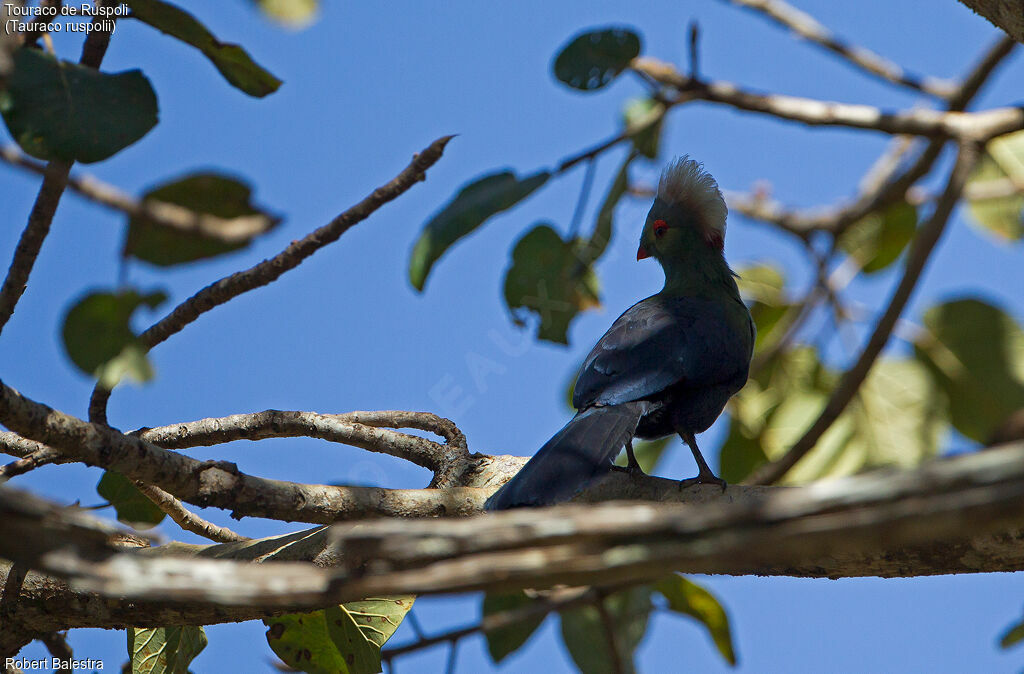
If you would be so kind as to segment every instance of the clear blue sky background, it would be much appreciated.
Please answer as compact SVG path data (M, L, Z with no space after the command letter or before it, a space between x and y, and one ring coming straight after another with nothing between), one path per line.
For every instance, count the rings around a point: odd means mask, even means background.
M467 179L499 167L535 170L617 131L620 104L641 90L629 77L600 93L582 96L556 84L549 71L552 54L578 29L611 23L628 23L643 33L647 54L680 63L689 19L700 21L703 73L765 90L892 107L913 105L914 97L860 75L752 15L720 3L676 2L359 3L327 2L319 22L297 33L267 23L244 1L216 2L185 2L222 40L239 42L286 83L266 100L251 99L226 85L201 54L128 20L118 27L103 69L143 68L159 94L161 123L148 137L109 161L83 169L132 192L197 168L218 168L249 178L259 202L286 215L285 225L243 253L168 271L133 266L129 279L140 286L167 288L176 303L214 279L272 255L391 178L419 150L441 134L460 133L426 181L271 286L212 311L151 353L159 375L150 386L119 388L111 398L110 423L125 429L273 408L339 412L357 409L414 409L451 415L467 434L473 451L529 455L566 421L565 383L590 346L624 307L661 287L656 264L635 264L633 255L646 204L623 202L610 251L599 265L606 307L573 323L570 348L535 343L509 323L500 294L511 243L538 219L568 226L583 171L555 180L525 205L495 220L444 258L419 296L405 280L409 250L423 222ZM1022 613L1024 582L1018 574L894 580L700 579L717 593L731 615L742 671L1020 671L1024 650L1001 652L995 644L1002 629ZM670 115L664 157L687 153L701 160L726 189L743 189L764 178L787 204L815 206L849 195L886 140L883 136L832 129L808 129L722 108L694 104ZM58 341L61 318L70 301L88 289L113 287L124 220L70 195L66 196L19 308L1 338L0 373L28 396L83 417L92 383L71 368ZM842 33L919 72L956 77L994 37L994 28L955 2L805 2L799 5ZM234 460L247 472L289 480L419 487L427 473L404 462L314 440L284 439L193 450L194 457ZM957 216L906 315L912 319L937 300L971 292L1003 304L1020 320L1024 307L1021 251L979 234ZM637 656L641 671L719 671L727 669L700 628L678 617L657 616ZM210 646L193 664L196 672L272 671L264 627L258 623L209 627ZM808 273L800 250L763 226L733 216L726 251L733 265L773 259L800 288ZM37 471L16 482L57 499L95 503L99 470L62 466ZM0 201L9 220L0 237L5 266L33 201L38 178L0 169ZM572 671L553 618L501 671ZM478 597L419 600L419 619L432 632L475 622ZM78 657L102 658L112 671L126 658L123 632L77 631L70 638ZM980 104L1020 102L1024 65L1018 53L1002 70ZM489 670L484 641L474 637L459 647L458 673ZM441 648L398 660L399 671L442 670L448 653ZM892 273L850 289L850 296L877 307L894 281ZM678 478L693 474L692 459L677 447L659 472ZM234 526L255 537L299 528L252 519ZM601 195L620 155L601 161L594 197ZM477 382L466 363L484 357L498 370ZM432 393L438 388L462 387L458 405L445 405ZM702 440L709 449L718 446L722 422ZM62 56L77 58L77 45L59 40ZM160 527L168 536L193 540L171 525ZM225 515L209 510L203 515L227 524Z

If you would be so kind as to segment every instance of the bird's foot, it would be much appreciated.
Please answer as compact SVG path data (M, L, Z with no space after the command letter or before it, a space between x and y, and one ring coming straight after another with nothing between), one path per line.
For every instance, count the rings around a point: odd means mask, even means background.
M612 470L625 473L632 477L636 478L647 475L637 463L634 464L625 466L613 465L611 466Z
M720 486L724 494L727 487L726 481L709 471L700 473L695 477L686 479L679 481L679 487L680 491L699 484L714 484Z

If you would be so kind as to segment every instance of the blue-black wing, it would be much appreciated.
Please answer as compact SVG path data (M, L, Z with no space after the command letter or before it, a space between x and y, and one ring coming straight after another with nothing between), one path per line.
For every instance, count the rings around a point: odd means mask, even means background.
M574 389L573 404L578 410L596 404L611 405L652 398L669 387L684 381L691 387L709 386L728 381L742 374L744 379L751 355L752 341L751 327L745 310L729 312L730 307L720 301L691 297L664 298L656 295L637 303L619 317L595 346L583 364Z

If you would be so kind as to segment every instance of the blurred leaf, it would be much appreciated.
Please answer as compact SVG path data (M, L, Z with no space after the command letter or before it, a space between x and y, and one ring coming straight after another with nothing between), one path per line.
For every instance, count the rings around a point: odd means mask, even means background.
M759 352L769 345L773 344L785 333L785 329L795 318L798 308L786 300L785 285L785 277L779 268L770 264L762 263L740 268L738 272L737 284L743 297L747 303L756 328L755 351Z
M611 184L599 211L594 231L580 257L590 265L602 256L612 236L615 210L628 186L629 174L629 166L633 158L631 154L624 161Z
M97 378L104 386L112 388L123 375L140 382L151 380L153 373L144 351L130 325L132 314L142 305L155 308L167 299L166 294L160 291L142 294L132 289L116 293L93 292L78 300L65 315L62 332L65 349L70 360L82 371Z
M640 154L650 159L655 159L659 154L663 120L666 109L663 103L650 98L636 98L628 100L623 111L623 124L626 132L630 137L634 147Z
M131 524L139 528L158 525L164 518L166 514L161 510L135 486L134 482L119 472L112 470L106 470L96 488L98 494L115 507L118 520Z
M986 152L976 166L967 184L967 194L984 193L986 187L1002 187L1008 182L1016 185L1017 189L1009 194L988 198L976 198L968 201L968 213L975 224L1004 240L1017 241L1024 237L1024 192L1021 188L1024 184L1024 130L992 139L986 147Z
M356 622L345 606L341 605L325 609L324 614L328 635L344 659L346 666L344 671L350 674L375 674L381 670L380 648L368 640L367 636Z
M281 220L254 206L251 201L251 188L240 180L221 174L203 172L188 175L157 186L143 195L143 201L169 203L184 207L197 213L213 215L226 220L243 217L255 217L261 220L262 233L269 231ZM203 235L157 224L143 218L130 218L122 255L132 257L160 266L169 266L225 254L248 246L252 239L229 242Z
M892 205L882 212L874 212L854 223L843 233L838 242L839 247L856 260L864 274L870 274L883 270L897 260L914 236L917 224L917 212L914 206L906 202L899 202Z
M188 674L190 664L206 646L208 642L203 628L194 626L177 626L156 628L127 628L127 644L132 674Z
M131 7L133 17L165 33L200 50L215 66L222 75L230 84L251 96L263 97L277 90L282 82L253 61L246 51L238 45L220 42L206 27L190 14L176 6L159 0L123 0Z
M986 442L992 433L1014 412L1024 406L1024 332L1014 320L1000 309L978 299L968 298L948 302L933 307L925 312L924 323L928 331L920 336L915 345L915 352L919 360L930 370L938 386L947 394L951 421L960 433L978 442Z
M673 440L675 436L668 436L660 439L649 441L634 441L634 454L643 472L647 474L652 474L655 470L671 440ZM615 464L621 466L626 466L628 463L627 454L623 451L616 459Z
M548 224L541 224L528 232L516 243L512 255L512 264L506 273L504 289L506 303L510 309L524 308L537 314L540 319L538 338L567 345L567 330L572 319L581 311L600 306L597 279L590 266L581 261L581 249L584 245L579 240L565 241Z
M614 657L608 641L608 635L598 608L594 606L585 606L561 613L561 631L563 640L572 658L583 674L614 674L621 670L614 666ZM634 671L633 654L645 634L652 605L651 598L652 589L648 586L640 586L618 592L605 598L605 607L610 617L619 651L627 662L621 663L628 674Z
M705 627L720 653L729 664L735 666L737 662L732 640L728 616L718 600L706 589L678 574L673 574L658 582L654 588L668 600L671 610L694 618Z
M365 639L374 645L379 650L396 631L413 605L416 596L410 595L403 595L367 599L360 601L348 602L342 605L362 632Z
M607 85L627 67L632 59L639 55L641 48L640 37L632 30L622 27L607 27L580 33L573 37L559 52L554 62L554 74L558 80L573 88L586 91L597 90Z
M138 70L107 74L55 58L36 49L22 48L14 53L15 68L5 90L0 91L0 111L13 138L28 155L45 160L70 160L88 163L105 159L142 138L159 121L156 96L147 78Z
M522 646L543 622L546 616L540 615L534 618L515 623L506 627L485 632L489 653L493 662L498 663ZM532 604L535 600L521 591L504 593L489 592L484 596L482 612L484 617L499 613L515 610Z
M270 18L291 28L302 28L307 26L315 20L319 9L319 0L251 0Z
M749 437L735 418L730 418L729 432L726 439L721 448L719 462L719 476L730 484L743 482L757 467L769 461L757 437Z
M1024 619L1022 621L1010 626L1000 639L1000 646L1004 649L1009 648L1024 640Z
M422 291L432 266L457 240L471 233L493 215L512 207L542 186L551 175L546 171L539 172L521 180L511 171L506 170L487 175L463 186L457 195L427 222L413 249L410 260L410 281L417 290Z

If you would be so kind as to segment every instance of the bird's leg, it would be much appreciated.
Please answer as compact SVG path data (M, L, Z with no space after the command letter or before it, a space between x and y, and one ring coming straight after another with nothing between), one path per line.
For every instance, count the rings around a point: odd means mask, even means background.
M640 476L645 474L635 456L632 441L632 437L626 441L625 447L627 458L627 466L623 467L615 465L611 466L615 470L625 472L632 476Z
M692 452L699 469L699 473L696 477L683 480L679 483L681 489L697 484L718 484L724 492L727 485L725 481L714 474L703 457L697 445L695 437L692 433L684 432L680 432L679 434L685 443L688 445Z

